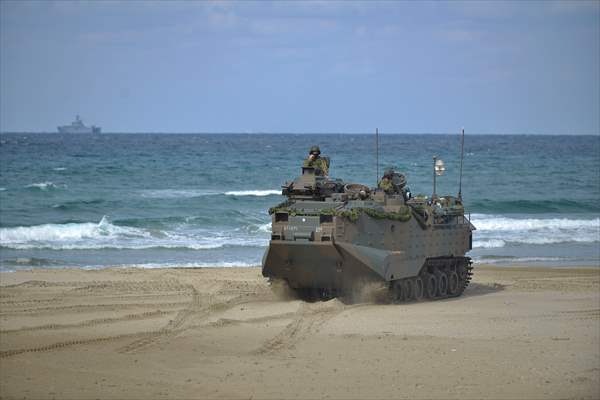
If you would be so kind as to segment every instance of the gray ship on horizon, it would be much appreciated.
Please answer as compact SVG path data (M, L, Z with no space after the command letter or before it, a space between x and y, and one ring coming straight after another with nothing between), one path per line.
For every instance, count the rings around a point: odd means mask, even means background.
M86 126L81 119L79 115L77 115L75 120L70 125L58 126L58 133L66 133L70 134L72 133L93 134L98 134L101 132L101 128L94 125L90 126Z

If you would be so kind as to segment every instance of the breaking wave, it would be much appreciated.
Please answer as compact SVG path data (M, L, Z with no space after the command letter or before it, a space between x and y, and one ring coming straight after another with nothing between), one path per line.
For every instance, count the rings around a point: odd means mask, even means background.
M474 214L471 219L477 230L473 233L474 239L473 247L478 248L496 248L503 247L509 244L531 244L538 245L573 242L580 243L591 243L600 242L600 218L588 219L548 218L517 218L480 214Z
M235 196L256 196L261 197L273 195L281 195L282 191L280 190L243 190L239 191L231 191L223 193L226 195Z
M228 196L234 196L238 197L249 196L262 197L274 195L281 195L281 190L252 190L224 191L193 189L162 189L160 190L148 190L142 191L141 196L147 198L165 199L188 198L223 195Z
M243 268L260 266L260 261L253 262L243 261L197 262L165 262L161 263L113 264L108 265L102 264L88 264L80 265L67 262L60 262L52 259L34 258L19 258L15 259L3 260L0 264L0 271L5 272L13 272L18 270L29 269L32 267L55 268L80 268L90 270L95 270L105 268L140 268L144 269L167 268L230 268L241 267Z
M475 240L473 244L474 249L475 248L499 248L504 247L506 243L504 240L496 239L490 239L488 240Z
M238 246L249 247L262 247L268 244L268 224L253 226L253 229L236 229L217 231L199 228L194 229L164 230L113 225L105 215L99 223L86 222L82 223L48 224L26 227L14 227L0 228L0 246L13 249L45 249L62 250L85 249L145 249L154 248L199 250Z
M505 264L507 263L514 264L525 263L523 264L536 263L550 263L573 262L581 262L582 259L574 257L522 257L500 256L475 256L474 259L478 262L489 264Z
M483 199L469 203L467 208L482 213L497 214L520 213L529 213L533 214L548 213L568 213L591 212L600 212L600 203L594 198L582 199L577 200L569 199L537 200L499 200Z
M228 268L241 267L255 267L261 265L258 262L252 263L241 261L229 261L227 262L204 262L182 263L156 263L134 264L129 264L121 265L120 267L143 268L149 268L147 269L156 268L213 268L224 267Z
M61 188L65 188L67 186L64 184L56 184L50 181L45 181L47 182L33 183L25 186L25 188L32 189L37 189L42 191L46 191L53 190Z

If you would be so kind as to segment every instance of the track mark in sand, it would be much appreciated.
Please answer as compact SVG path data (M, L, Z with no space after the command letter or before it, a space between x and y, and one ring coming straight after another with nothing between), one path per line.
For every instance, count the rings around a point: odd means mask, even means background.
M569 315L571 318L576 319L599 319L600 317L600 309L591 309L587 310L578 310L562 311L559 313Z
M184 306L187 302L176 301L178 297L190 296L190 286L175 280L170 279L163 281L78 281L64 282L28 281L2 288L3 292L16 292L14 296L0 302L1 309L0 315L5 316L24 314L30 314L61 312L82 312L107 310L112 311L116 306L120 309L127 308L171 308ZM51 288L66 289L49 297L40 292L41 297L32 299L20 299L21 288ZM84 304L80 299L91 297L100 300L101 304ZM150 303L145 300L157 300L161 303ZM171 297L171 302L160 301ZM66 305L62 302L71 303L76 302L76 304Z
M192 291L192 299L190 303L187 303L187 307L179 311L173 320L170 320L167 325L157 331L153 332L146 337L137 340L119 349L118 352L123 353L132 353L152 345L162 338L162 337L172 335L175 330L179 329L190 316L200 310L201 303L200 302L200 296L197 290L193 287L191 287Z
M47 299L40 299L18 300L10 300L0 301L0 306L4 307L5 306L20 306L28 304L38 304L51 303L61 301L61 299L57 298L49 298Z
M51 306L43 301L30 303L15 301L9 296L2 297L13 306L1 309L0 316L21 315L46 315L56 313L75 313L95 311L109 311L142 308L139 312L112 318L93 319L71 324L47 324L11 330L0 331L1 334L32 331L55 330L66 328L81 328L139 319L157 318L163 315L177 313L166 325L159 329L122 334L106 335L99 334L94 337L73 339L66 338L62 342L38 346L34 344L25 348L0 351L0 358L15 356L22 353L52 351L59 350L79 345L88 345L128 339L133 341L117 350L122 353L136 352L160 341L191 329L196 325L190 325L190 320L200 321L208 317L212 312L224 310L262 297L260 293L248 291L227 300L223 300L222 288L202 294L192 285L172 280L165 282L142 281L134 282L95 281L54 283L42 281L29 281L12 287L63 287L68 289L59 294L59 301L65 298L71 301L91 296L95 298L104 298L106 302L99 304L87 304L57 305ZM187 301L169 302L160 302L159 296L187 296ZM158 300L152 303L139 301L147 295ZM135 302L114 303L110 300L117 297Z
M305 338L318 332L320 326L343 311L345 307L323 308L321 303L313 304L303 303L296 314L296 318L291 322L279 333L274 337L266 341L264 344L252 353L257 354L271 354L286 349L291 348L296 344Z
M184 327L184 324L193 316L197 319L204 319L209 316L211 312L225 310L240 304L249 302L246 296L240 295L223 302L213 303L209 301L208 304L202 305L200 301L200 297L196 289L193 287L193 296L192 300L186 308L179 311L173 320L169 321L167 325L147 337L142 338L118 349L119 353L134 353L156 344L160 341L177 334L200 327L202 325L195 324Z
M126 289L134 291L138 291L141 289L145 289L153 291L170 290L180 290L189 288L186 285L176 280L171 279L162 281L123 281L105 280L97 281L93 280L89 281L75 281L55 282L36 280L31 280L15 284L2 286L2 289L26 287L63 287L72 288L71 290L83 291L96 290L105 290L111 288L122 289Z
M105 311L110 311L115 309L134 308L158 308L156 307L164 308L177 307L188 304L187 302L172 302L166 303L115 303L82 305L82 304L64 306L31 308L11 310L4 312L0 312L0 315L4 316L26 314L30 314L56 312L68 311L73 312Z
M53 350L79 345L95 344L105 342L129 338L152 335L155 332L139 332L137 333L123 334L112 336L98 337L87 339L83 339L71 340L52 344L43 346L0 351L0 358L4 358L18 355L23 353L52 351Z
M561 313L570 314L577 314L596 315L600 315L600 309L589 309L587 310L574 310L560 311Z
M67 324L51 324L34 326L7 330L0 330L0 334L11 334L25 332L44 330L52 330L74 328L80 328L89 327L97 325L114 323L155 318L160 316L167 315L175 311L167 311L157 310L135 314L130 314L119 317L95 319L83 321L79 323Z
M277 320L293 318L297 313L289 312L291 313L277 314L278 315L260 317L241 320L240 319L220 318L213 322L203 325L197 325L193 328L216 327L221 327L233 325L248 324L253 324L273 321Z

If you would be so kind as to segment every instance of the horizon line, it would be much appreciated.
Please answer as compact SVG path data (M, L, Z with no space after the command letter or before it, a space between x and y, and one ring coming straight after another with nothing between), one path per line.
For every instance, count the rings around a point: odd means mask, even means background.
M214 132L191 132L193 131L183 132L149 131L145 132L141 131L125 131L121 132L117 131L112 132L90 133L64 133L44 131L0 131L0 135L5 134L40 134L55 135L78 136L94 136L107 135L130 134L181 135L374 135L376 132L277 132L236 132L232 131ZM482 136L577 136L600 136L600 132L594 133L492 133L479 133L481 132L469 133L466 129L464 134ZM379 135L461 135L460 130L455 132L383 132L379 131Z

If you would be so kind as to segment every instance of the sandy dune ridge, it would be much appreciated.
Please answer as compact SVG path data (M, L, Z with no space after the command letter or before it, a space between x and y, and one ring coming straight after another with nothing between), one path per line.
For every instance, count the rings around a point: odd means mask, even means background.
M272 291L257 268L51 270L24 271L0 274L0 398L464 398L600 398L600 269L503 268L477 265L473 282L462 297L432 302L389 304L366 300L352 304L335 299L327 302L307 303Z

